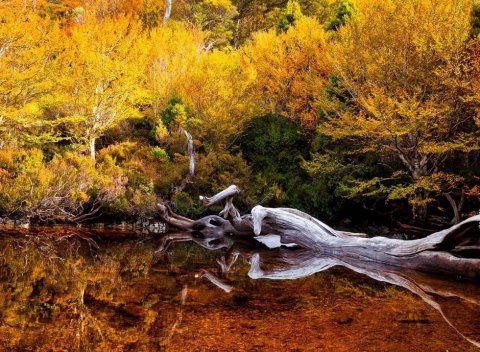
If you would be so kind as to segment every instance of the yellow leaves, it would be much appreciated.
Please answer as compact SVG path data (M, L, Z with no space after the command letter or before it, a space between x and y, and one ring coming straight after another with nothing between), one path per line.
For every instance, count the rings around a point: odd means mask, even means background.
M439 101L431 98L426 99L421 97L421 93L410 95L402 91L391 92L386 88L370 88L370 94L359 96L357 100L366 118L362 122L364 131L380 137L413 135L421 133L423 139L435 138L439 133L447 134L451 125L451 121L448 102Z
M155 117L160 114L172 97L179 97L183 103L178 105L175 112L177 123L190 131L197 140L208 136L208 144L220 145L237 133L244 121L248 117L247 110L250 106L246 92L253 78L251 69L242 62L241 57L237 52L211 51L205 51L203 47L203 34L197 30L188 29L177 23L171 25L157 28L151 31L150 65L148 71L148 86L151 93L152 106ZM183 111L187 106L189 111Z
M443 172L437 172L427 176L420 177L412 183L403 185L396 185L389 190L388 199L390 200L405 199L409 199L410 204L417 206L425 206L435 200L435 196L443 193L457 190L463 188L464 178L455 174ZM414 197L415 193L420 191L431 195L431 197Z
M111 159L105 158L96 165L94 161L87 157L80 157L70 152L66 152L62 155L55 154L52 160L46 162L43 158L43 153L37 149L5 149L0 149L0 175L6 174L0 189L0 208L6 211L19 211L26 212L44 219L51 219L68 220L83 213L83 207L87 202L112 201L125 192L124 186L127 181L122 171Z
M231 49L230 44L233 37L233 30L234 26L233 19L238 13L236 8L230 0L202 0L187 4L187 12L186 17L188 21L193 23L205 33L205 37L208 43L206 45L210 47Z
M338 157L328 154L321 154L315 153L312 157L312 161L303 161L302 166L305 170L311 174L321 174L325 175L332 174L336 173L340 169L344 167Z
M44 106L51 102L51 97L54 84L55 57L60 50L60 30L58 24L47 18L42 18L35 13L22 1L11 0L0 3L0 83L0 96L2 96L2 103L0 107L0 138L8 140L20 137L24 134L30 134L29 139L33 141L35 134L49 131L48 126L44 126L39 118L43 112ZM28 127L34 122L36 126L32 133Z
M232 6L232 4L230 0L204 0L204 3L215 7L221 7L228 8Z
M34 266L30 274L32 281L35 281L45 276L46 273L43 267L39 265L35 265L37 266Z
M357 0L358 15L352 17L333 35L328 47L329 57L341 87L346 92L345 96L353 106L342 110L322 125L320 131L336 139L354 138L362 142L364 147L358 151L373 151L389 158L396 155L415 179L421 174L427 174L432 159L454 151L465 152L478 149L476 134L469 126L472 120L461 110L466 89L461 77L460 58L469 31L470 9L468 2L445 0L407 0L402 2L397 0L377 1ZM393 193L402 198L409 192L403 188Z
M480 36L478 36L473 40L471 41L468 52L469 56L468 61L471 66L471 72L472 78L469 83L469 87L473 94L473 100L479 102L480 100ZM477 103L477 115L475 121L477 126L480 126L480 107Z
M175 104L172 108L172 114L174 115L174 119L176 123L185 128L187 123L187 113L186 108L184 104Z
M186 120L186 111L179 111L185 107L177 106L176 116L177 122L186 127L192 128L191 132L197 139L207 138L207 143L211 145L222 145L240 131L243 124L250 115L247 111L251 106L247 92L252 80L252 74L250 68L244 65L238 52L225 52L216 50L211 52L204 52L196 51L194 55L187 57L187 62L180 62L180 67L175 67L176 60L169 62L165 72L167 82L169 90L163 90L163 98L159 92L157 100L165 100L174 96L179 97L188 108L189 116ZM164 75L160 70L153 73L155 75ZM189 62L189 67L185 66Z
M322 123L320 125L318 130L323 134L327 135L336 140L346 138L365 136L369 134L385 131L378 120L372 119L368 119L362 114L349 113L345 112L340 119L333 117Z
M285 32L278 34L273 30L266 32L260 32L255 34L252 41L245 49L245 54L255 71L256 79L253 89L256 95L256 104L265 112L272 112L285 115L303 122L305 126L315 126L316 118L325 89L325 80L329 73L329 65L325 56L325 34L320 24L313 18L303 17Z
M353 179L347 179L340 183L337 191L340 196L349 198L364 197L370 197L381 196L387 193L387 188L382 184L382 180L378 177L374 177L370 179L365 181Z
M90 198L87 193L86 193L82 191L75 191L73 189L70 193L70 197L73 199L81 201L86 201Z
M145 34L141 33L140 22L127 16L118 16L114 18L105 18L100 22L96 17L86 14L83 22L70 27L70 32L65 35L65 48L60 58L62 65L59 89L59 99L63 101L63 106L66 117L65 121L69 121L70 132L77 141L87 142L102 135L106 130L125 118L142 116L135 105L139 102L144 103L147 95L141 84L144 77L148 47Z
M167 129L162 122L156 124L154 132L155 136L155 140L161 143L165 142L168 138L169 134Z
M453 141L431 141L433 142L426 141L420 146L419 150L424 154L441 154L458 151L463 152L469 152L479 150L480 147L476 136L460 135Z
M416 207L424 207L442 192L462 188L463 179L455 174L434 171L445 170L444 161L448 156L478 150L478 130L474 125L470 108L472 100L464 73L465 67L461 58L469 31L470 2L443 0L394 0L378 1L356 0L358 14L352 17L333 34L327 50L339 84L340 110L320 127L319 131L336 139L354 140L363 146L352 151L357 154L373 151L385 163L392 167L393 176L385 179L386 191L389 200L408 199ZM347 191L357 190L365 194L374 178L346 188ZM408 177L394 175L399 166L408 171ZM342 106L343 100L347 101L348 106Z
M338 31L338 44L332 47L331 57L341 71L341 74L353 82L362 78L364 91L359 87L355 90L357 94L368 93L368 86L409 89L420 83L422 79L428 79L432 72L432 68L460 50L469 31L469 20L470 6L468 2L444 0L439 1L429 0L408 0L404 2L396 1L385 1L379 2L359 1L358 5L361 15L355 17Z
M150 33L150 38L148 74L146 79L155 116L164 108L170 98L176 94L178 85L188 80L188 74L198 60L203 44L203 35L200 31L188 29L179 24L175 23L171 25L154 28Z
M23 106L23 107L20 111L25 114L28 115L37 115L41 112L41 108L39 106L37 102L32 102Z

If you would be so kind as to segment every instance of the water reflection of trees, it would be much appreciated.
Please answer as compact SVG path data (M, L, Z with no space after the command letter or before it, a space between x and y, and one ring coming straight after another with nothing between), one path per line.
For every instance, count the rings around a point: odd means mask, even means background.
M158 275L148 275L152 265L160 259L155 254L156 240L95 241L79 232L61 230L54 232L50 231L41 234L9 236L0 239L0 340L5 348L13 350L33 349L46 350L53 348L79 351L124 349L155 349L168 341L170 328L178 319L181 304L176 305L177 297L182 290L183 284L176 276L165 273Z
M85 351L102 350L159 350L167 346L183 323L185 302L195 294L215 296L215 292L201 292L206 286L191 288L196 273L198 283L208 284L207 279L225 291L233 290L232 299L241 299L255 288L256 283L241 275L248 273L248 277L280 280L308 277L316 285L326 284L319 277L311 275L335 266L343 266L377 280L403 287L416 294L433 307L461 334L472 342L478 332L480 300L480 285L472 282L448 281L440 277L405 271L356 258L338 258L320 251L283 247L271 248L251 238L224 237L209 239L194 233L168 234L159 239L118 237L112 238L100 237L77 230L60 229L53 231L49 229L42 233L29 233L0 237L0 347L9 350L47 350L52 349ZM177 247L176 242L187 243Z

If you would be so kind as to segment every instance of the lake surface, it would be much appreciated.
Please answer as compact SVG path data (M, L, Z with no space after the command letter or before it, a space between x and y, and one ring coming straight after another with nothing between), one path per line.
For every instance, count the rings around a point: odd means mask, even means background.
M122 232L93 231L71 228L39 228L20 232L0 231L0 351L423 351L477 351L480 338L480 283L450 279L354 261L347 262L296 248L269 249L253 240L231 238L208 240L181 233L171 233L164 235L141 235Z

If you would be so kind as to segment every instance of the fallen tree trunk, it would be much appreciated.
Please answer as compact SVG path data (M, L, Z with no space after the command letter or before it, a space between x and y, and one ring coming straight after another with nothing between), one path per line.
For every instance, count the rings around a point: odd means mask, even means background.
M217 239L234 235L257 237L272 235L279 236L282 244L293 243L303 248L318 250L338 258L348 258L422 271L465 277L473 279L480 279L480 242L479 229L480 215L472 217L450 228L416 240L400 240L381 237L368 238L363 234L349 233L335 230L317 219L296 209L282 208L270 208L259 206L254 207L249 215L240 216L231 199L241 191L235 186L231 186L225 190L210 198L201 197L202 202L206 207L225 201L226 205L219 216L211 215L195 221L174 214L163 205L159 204L160 215L168 223L181 229L201 234L206 238Z

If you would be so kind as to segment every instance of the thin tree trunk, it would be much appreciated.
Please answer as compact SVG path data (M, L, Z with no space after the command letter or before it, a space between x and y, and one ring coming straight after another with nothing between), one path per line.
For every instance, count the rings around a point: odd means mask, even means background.
M166 23L169 19L171 15L172 4L172 0L166 0L166 8L163 20L163 24L167 24Z
M183 191L187 184L191 182L193 178L195 170L195 151L193 142L193 138L189 132L183 129L182 129L187 139L187 151L189 158L189 169L188 173L178 186L174 188L174 193L181 192Z
M416 182L420 178L428 175L427 162L428 164L428 158L424 155L419 154L411 158L406 155L401 148L397 146L398 151L398 155L403 164L406 166L414 182ZM413 196L414 203L412 208L414 220L425 221L427 217L427 204L424 202L428 195L423 189L415 189Z
M447 200L452 208L452 209L454 213L454 218L452 219L452 223L454 224L458 224L460 221L460 214L459 205L458 207L453 197L449 194L451 193L444 193L444 195Z
M96 158L96 151L95 146L96 138L94 137L92 137L89 142L89 146L90 156L92 160L95 160Z
M413 219L417 221L421 221L422 222L426 220L428 212L427 204L425 202L427 195L425 191L421 189L417 189L414 191L414 195L413 214Z

